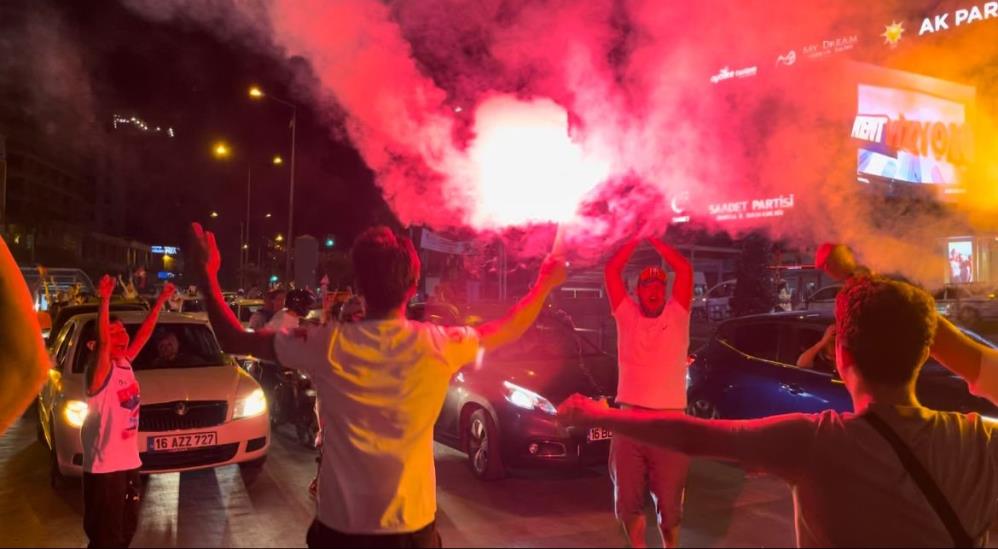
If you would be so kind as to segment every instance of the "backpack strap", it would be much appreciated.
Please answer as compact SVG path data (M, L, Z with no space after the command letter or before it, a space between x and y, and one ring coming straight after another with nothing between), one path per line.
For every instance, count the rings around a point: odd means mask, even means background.
M910 448L884 420L871 411L867 411L862 416L892 447L905 469L915 482L951 536L955 547L972 547L976 545L963 526L957 514L948 500L931 476L914 454Z

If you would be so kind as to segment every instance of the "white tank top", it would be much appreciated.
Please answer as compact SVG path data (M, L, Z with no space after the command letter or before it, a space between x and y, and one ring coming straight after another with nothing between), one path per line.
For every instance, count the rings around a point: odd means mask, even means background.
M83 450L83 470L89 473L106 473L136 469L141 466L137 438L139 420L140 398L139 387L129 361L123 359L112 359L112 368L106 384L95 395L88 397L88 413L82 428L81 435Z

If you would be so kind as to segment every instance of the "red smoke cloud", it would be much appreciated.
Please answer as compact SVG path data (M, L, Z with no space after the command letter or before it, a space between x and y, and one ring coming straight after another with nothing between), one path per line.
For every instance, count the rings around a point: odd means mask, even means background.
M862 50L866 59L904 63L916 73L921 66L911 46L900 55L879 36L893 19L909 20L917 10L908 3L798 2L793 0L666 3L656 0L425 0L384 3L377 0L277 0L263 8L241 9L239 21L250 19L287 55L307 58L321 83L316 100L331 96L345 116L346 128L401 222L438 228L465 227L481 230L571 217L568 240L601 251L625 235L663 231L682 206L696 214L712 203L793 196L794 215L757 219L738 227L764 226L774 235L805 244L827 239L846 239L877 267L919 272L923 267L908 258L961 219L911 211L898 222L877 218L883 203L864 194L856 181L856 151L840 113L855 111L855 86L848 86L836 63L806 60L804 46L856 35L861 42L844 59ZM954 80L972 80L985 54L977 53L974 59L946 56ZM522 124L528 118L535 131L511 131L502 124ZM795 67L773 70L792 50ZM978 31L988 35L994 57L994 24ZM916 29L910 27L902 40L913 41ZM196 12L198 3L180 3ZM164 9L143 3L144 11ZM551 137L563 126L562 140Z

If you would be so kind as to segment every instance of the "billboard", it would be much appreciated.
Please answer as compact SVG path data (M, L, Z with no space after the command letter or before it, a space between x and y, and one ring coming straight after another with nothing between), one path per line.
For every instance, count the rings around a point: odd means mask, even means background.
M912 73L867 65L855 64L857 93L856 111L851 126L851 138L857 143L857 173L861 182L870 182L870 178L920 185L935 185L946 187L944 194L960 192L966 168L973 154L973 136L971 123L976 88Z

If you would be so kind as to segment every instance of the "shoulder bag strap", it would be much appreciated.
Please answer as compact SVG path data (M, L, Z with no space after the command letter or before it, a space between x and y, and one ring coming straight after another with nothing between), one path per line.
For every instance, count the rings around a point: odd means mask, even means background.
M885 421L874 413L869 411L861 416L867 420L882 437L891 445L904 467L916 483L937 515L944 525L952 538L956 547L971 547L975 546L972 538L968 535L957 514L930 474L919 461L911 450Z

